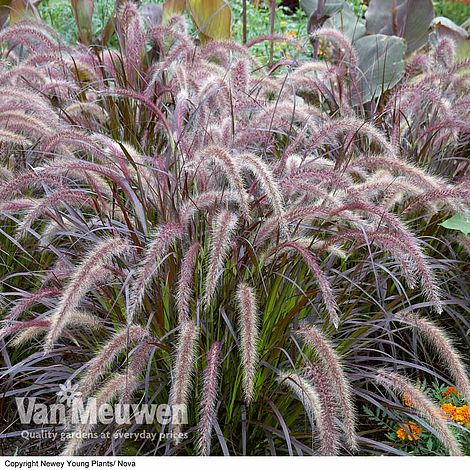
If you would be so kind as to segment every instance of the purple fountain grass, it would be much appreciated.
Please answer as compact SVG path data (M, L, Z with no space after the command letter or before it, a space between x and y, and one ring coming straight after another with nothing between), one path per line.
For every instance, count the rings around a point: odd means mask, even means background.
M356 450L358 445L356 432L355 428L356 424L356 415L350 386L342 367L341 362L335 350L319 329L312 325L304 324L296 333L311 347L316 351L323 367L322 369L325 373L331 388L334 392L343 420L343 425L346 438L347 444L351 450Z
M28 135L32 139L39 138L43 136L49 136L55 129L44 123L41 119L20 111L11 111L5 112L5 111L0 113L0 126L2 126L4 131L11 131L22 132Z
M145 43L147 38L142 28L142 19L135 4L129 1L127 1L120 6L117 12L117 19L116 26L119 31L118 37L120 41L121 50L125 58L126 72L127 78L133 86L135 84L135 76L141 68L140 63L143 57Z
M358 65L358 57L356 52L349 41L346 36L339 31L335 29L324 27L317 29L311 33L311 37L316 38L322 37L332 41L336 43L341 53L345 52L348 67L352 72L356 72L355 68L356 69Z
M23 198L19 198L11 201L4 202L0 202L0 213L17 212L22 212L34 209L40 202L37 200Z
M95 386L107 372L111 365L119 354L129 348L133 344L143 341L149 334L148 330L136 325L132 325L123 329L117 333L105 344L104 344L99 352L90 362L86 373L82 378L80 382L80 390L83 396L88 396L92 393Z
M60 295L61 291L55 287L49 288L46 287L34 292L27 295L22 299L18 302L15 305L7 314L4 319L5 322L8 323L17 319L21 314L27 310L32 306L42 301L46 302L52 298L55 298Z
M105 277L109 276L109 271L104 267L112 261L114 256L119 256L124 254L130 250L128 243L124 240L120 238L111 238L103 240L99 243L90 251L82 262L76 269L67 286L56 308L50 317L51 325L47 335L44 348L46 352L50 351L59 337L63 329L67 324L71 315L78 307L80 302L85 294L94 286Z
M416 187L413 183L408 181L405 177L392 175L387 170L379 170L373 175L373 179L367 180L363 183L358 184L354 186L354 194L362 194L363 197L371 202L375 201L376 205L382 205L390 211L394 204L401 202L406 197L411 197L422 193L421 189Z
M35 80L40 84L43 84L48 81L47 75L33 66L25 65L19 65L11 69L0 73L0 80L4 83L11 85L21 85L25 78L31 83Z
M148 343L143 343L137 348L132 357L128 368L125 373L118 373L109 378L107 382L99 389L93 397L96 399L96 409L99 410L104 404L111 403L114 399L119 398L125 403L129 401L137 385L138 377L142 370L146 365L148 358L155 346ZM87 435L91 432L96 425L96 420L90 419L75 427L72 432L72 436L68 441L61 455L64 456L72 456L77 455L85 440Z
M256 297L254 289L245 283L241 283L237 289L237 294L238 322L240 334L240 352L242 360L243 386L243 390L245 401L248 405L252 402L254 394L254 382L258 359L258 351L259 321L259 316Z
M250 219L248 203L248 196L244 187L239 165L236 158L232 157L227 151L220 147L210 146L205 149L198 157L198 162L205 163L208 161L213 161L221 167L234 191L236 192L239 198L241 211L244 217L248 220Z
M30 146L32 145L31 141L22 136L10 131L2 129L0 129L0 144L12 144L22 146Z
M414 106L418 109L420 105L433 105L436 109L438 113L443 119L448 119L449 111L447 104L440 95L438 90L429 86L429 84L422 83L412 84L407 83L397 88L390 97L389 104L390 107L398 107L400 110L400 114ZM408 96L409 95L419 98L419 102L415 103ZM408 100L404 99L408 97Z
M223 210L218 213L214 219L207 270L204 295L204 305L209 306L217 286L218 280L221 276L225 260L229 252L232 235L237 225L238 217L230 211Z
M194 269L197 255L201 247L199 243L195 242L190 247L182 260L181 265L177 287L176 299L178 314L178 323L182 323L190 320L190 300L193 293L193 283Z
M219 342L214 342L211 347L207 355L207 365L204 371L203 380L202 395L199 406L199 419L197 445L200 455L210 455L210 449L213 421L215 419L218 382L219 368L221 346Z
M313 168L306 164L299 169L293 171L287 176L282 179L281 186L284 191L290 188L295 188L296 184L312 180L316 183L311 185L312 187L325 186L330 185L335 188L341 189L347 191L351 191L353 187L351 179L346 176L341 172L326 168Z
M391 235L401 244L405 247L407 252L413 259L420 277L421 285L425 295L437 313L442 313L442 302L440 296L440 290L436 282L434 273L428 265L425 255L422 252L418 241L408 228L403 224L399 218L385 209L372 204L359 201L345 204L330 211L328 215L333 216L345 211L359 210L375 217L378 221L378 225L384 222L389 226L392 231Z
M107 381L94 397L96 400L96 409L99 409L104 405L113 401L114 399L125 396L130 384L130 380L134 381L137 375L140 371L135 370L130 377L128 374L116 374ZM66 445L61 454L61 456L73 456L77 455L87 438L86 436L92 432L96 424L92 418L79 425L71 431L71 438L67 440Z
M191 221L194 215L198 210L214 206L220 206L229 203L239 203L239 198L236 192L230 191L206 191L183 203L179 211L179 219L183 227L186 227Z
M99 157L105 156L102 149L93 139L93 138L86 134L73 129L73 130L64 131L58 134L55 134L51 137L43 140L41 144L42 146L42 151L43 155L57 155L53 152L60 152L67 151L73 156L72 150L82 150L89 153L94 156Z
M6 181L8 181L12 179L13 177L13 172L8 169L9 168L4 167L0 167L0 179Z
M0 198L4 200L12 198L20 194L28 188L33 187L41 187L41 185L46 184L53 187L59 187L63 186L63 179L58 175L42 171L35 172L29 171L19 175L12 175L12 178L4 183L0 187Z
M102 107L95 103L82 102L72 103L63 110L68 116L77 117L85 114L89 114L99 122L101 123L105 123L109 117L107 112Z
M192 321L182 323L180 329L177 348L172 373L172 381L169 402L172 406L187 406L191 386L194 367L196 348L198 333L198 329ZM172 432L177 436L180 434L181 428L179 424L172 423ZM175 439L177 445L181 438L177 437Z
M43 119L54 128L57 124L57 116L53 108L45 100L42 96L37 93L25 89L20 87L6 86L0 86L1 99L0 100L0 110L7 111L11 110L27 112Z
M147 286L152 282L162 262L162 258L166 255L172 242L182 237L182 229L181 225L172 223L166 223L157 228L145 252L139 267L136 272L135 277L135 281L132 287L128 316L127 320L129 325L132 323L135 315L141 307Z
M133 99L141 103L158 118L159 124L163 126L165 130L169 133L169 137L171 137L171 129L168 122L166 118L162 112L153 102L149 100L146 96L131 90L118 88L114 89L106 90L100 92L100 95L105 96L114 96L125 97Z
M346 134L363 136L369 138L381 146L383 154L392 159L397 158L397 150L376 127L368 123L352 117L346 118L334 119L327 121L314 130L313 134L310 139L310 142L303 151L307 153L319 148L326 143L338 138L341 135ZM278 166L278 171L283 169L287 158L294 153L298 152L298 147L302 140L302 134L299 134L289 145L284 152Z
M64 189L60 189L39 201L37 205L29 212L18 227L17 230L17 236L20 238L26 234L35 220L47 213L52 209L56 209L65 205L93 206L93 201L84 191Z
M21 331L25 329L41 327L39 328L46 328L50 327L50 320L39 320L33 319L15 323L5 326L0 329L0 340L6 337Z
M138 387L139 385L138 374L148 366L148 362L152 354L156 347L153 343L145 343L140 344L133 353L128 365L126 372L127 382L125 390L121 400L125 403L130 403L132 396Z
M311 205L303 204L290 206L290 208L286 210L284 215L286 222L296 222L306 218L311 219L319 217L325 219L327 218L328 214L327 208L323 202ZM276 232L279 227L278 219L274 217L270 217L261 225L257 234L256 243L259 247L263 245L269 237L275 236Z
M283 223L284 203L281 191L278 185L269 166L256 156L252 154L244 153L238 157L241 167L250 169L258 180L273 208L274 214L279 220L281 224Z
M357 242L376 245L382 249L388 251L399 264L406 282L411 289L416 288L417 282L418 270L413 258L408 252L408 248L391 232L383 231L369 231L365 229L360 230L352 229L350 230L343 230L336 235L328 239L320 250L325 249L329 249L331 245L339 241L344 241L349 240Z
M330 386L325 374L317 364L311 364L305 368L305 375L314 387L317 393L323 413L321 417L322 423L323 434L321 442L321 455L338 455L340 445L339 440L338 431L335 425L335 408L336 406L334 396L331 391Z
M34 319L20 322L12 323L0 329L0 339L13 334L18 334L11 342L11 345L17 346L36 337L40 334L45 333L51 328L51 321L49 320ZM63 332L64 336L72 337L70 329L76 328L90 330L98 330L101 326L98 320L90 314L82 311L75 311L70 314L67 326L68 330Z
M385 246L397 250L401 250L407 254L414 264L414 270L419 277L420 281L421 287L425 296L435 311L439 314L442 312L441 290L436 280L434 272L429 266L427 259L416 245L392 232L388 233L383 231L378 231L374 237ZM410 285L414 285L413 280Z
M307 248L293 241L283 243L276 248L282 250L287 249L294 250L299 253L314 275L317 281L322 294L323 300L331 321L335 328L338 328L340 321L338 315L338 307L329 282L312 253Z
M470 189L466 188L452 187L443 187L425 192L414 197L409 203L405 211L411 211L411 209L416 209L416 206L431 205L440 202L447 204L455 211L464 213L470 209Z
M465 400L470 404L470 383L468 375L467 368L463 359L457 350L452 339L447 335L445 331L429 320L414 314L401 314L397 315L399 319L414 326L418 333L422 337L432 350L436 352L442 362L446 364L448 372L455 382L456 387L465 398Z
M49 326L49 321L47 325L39 326L30 326L26 327L20 331L18 331L16 335L13 339L9 341L8 345L12 347L19 347L23 346L28 343L33 341L34 339L38 339L45 334Z
M250 73L249 69L250 65L247 60L238 60L235 65L231 69L230 77L236 99L241 100L245 100L248 95L249 97Z
M67 46L53 31L39 23L27 22L1 29L0 100L0 280L6 361L23 361L3 368L9 379L4 385L7 406L14 390L25 389L51 402L55 378L78 377L82 393L103 403L128 402L139 389L141 402L186 405L196 434L181 445L143 440L136 446L142 454L294 453L347 454L361 444L363 453L414 452L411 447L389 448L364 412L358 415L357 429L368 438L357 439L352 387L363 405L382 407L371 384L370 363L379 368L402 360L413 331L383 317L387 311L410 311L429 306L453 313L445 328L461 334L466 320L465 236L454 244L442 220L468 209L468 61L454 62L452 45L442 43L405 60L409 68L399 84L366 103L358 103L359 55L344 35L327 27L314 31L311 39L332 42L334 53L319 61L283 60L264 68L250 50L231 41L195 42L184 18L174 17L155 27L144 23L136 3L120 2L114 18L115 40L106 47ZM436 325L399 316L400 321L413 325L439 359L430 372L414 355L410 363L427 382L440 365L468 400L470 392L463 358ZM67 442L65 454L126 453L133 444L124 438L100 445L74 437ZM301 432L306 417L297 398L303 403L317 441L310 451L308 433ZM277 371L294 369L300 363L303 369L279 374L289 393L277 393ZM283 38L272 35L251 40L251 45ZM317 315L315 327L301 322L308 316ZM436 429L455 447L440 421ZM82 425L73 431L91 431L95 425ZM207 357L197 360L199 342ZM53 348L61 337L69 347ZM339 345L337 353L323 332ZM168 430L176 434L182 429L178 424ZM384 332L376 319L388 322ZM289 331L297 331L303 347ZM439 284L446 297L441 302Z
M397 150L376 127L366 122L361 121L355 118L348 117L328 122L319 128L312 137L312 143L306 150L317 148L333 136L335 137L339 134L351 133L365 136L379 144L382 148L382 150L387 157L392 158L397 157Z
M32 50L35 47L40 46L44 50L51 53L57 51L58 47L57 43L45 29L45 24L28 20L29 21L22 21L8 28L3 29L0 33L0 43L7 41L11 44L16 45L20 44L25 45L29 44Z
M385 384L393 389L402 396L407 398L417 413L429 422L436 432L437 436L447 449L452 456L461 456L462 452L460 448L457 440L448 426L446 417L443 411L438 408L433 402L428 399L425 394L415 387L406 379L399 374L382 369L377 373L376 380L380 383Z
M116 374L106 382L106 383L94 397L96 400L96 408L98 409L105 404L111 402L116 398L124 396L129 384L129 377L125 374ZM87 435L92 432L96 424L92 418L79 425L75 428L71 434L71 438L67 440L65 447L60 456L76 456L84 443Z
M301 402L311 424L312 432L312 445L315 440L315 435L318 435L320 442L324 444L325 438L325 431L323 427L323 419L325 415L325 411L323 410L320 398L313 385L306 378L299 374L294 372L288 372L280 371L278 379L280 383L288 386Z

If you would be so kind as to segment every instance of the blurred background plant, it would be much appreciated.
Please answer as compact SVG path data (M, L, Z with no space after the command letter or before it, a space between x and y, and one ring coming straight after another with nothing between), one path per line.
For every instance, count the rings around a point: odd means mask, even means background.
M236 19L232 25L233 38L241 42L244 37L243 3L246 9L247 40L271 33L271 3L275 5L274 22L272 29L275 33L299 39L299 48L293 49L281 42L276 42L273 46L273 60L284 58L302 58L311 56L311 51L307 41L306 28L308 17L320 5L317 0L284 1L246 0L226 0ZM78 40L79 30L74 12L81 8L85 11L90 11L89 5L95 5L91 25L94 38L103 37L103 33L109 35L109 19L114 15L116 0L88 0L84 1L56 0L1 0L0 9L5 17L10 8L22 13L26 7L38 15L60 33L67 42L72 43ZM445 17L457 25L463 25L468 30L467 22L470 17L470 4L465 0L451 0L421 1L412 3L412 9L427 4L434 6L435 17ZM358 0L344 0L351 12L360 20L367 16L370 4L379 14L388 8L377 0L366 1ZM163 7L164 1L154 0L138 1L144 13L150 14L151 21L156 22L161 21L162 15L154 6ZM260 59L267 59L270 55L270 43L263 43L253 47L253 53ZM178 0L171 0L167 2L175 12L182 12L184 1ZM422 27L426 30L429 25L421 18ZM343 2L330 2L336 9ZM204 10L209 12L207 1ZM186 10L191 14L190 7ZM347 21L351 20L348 13ZM386 0L387 4L394 5ZM340 19L345 19L343 14ZM413 23L415 28L418 23ZM221 3L217 1L213 5Z

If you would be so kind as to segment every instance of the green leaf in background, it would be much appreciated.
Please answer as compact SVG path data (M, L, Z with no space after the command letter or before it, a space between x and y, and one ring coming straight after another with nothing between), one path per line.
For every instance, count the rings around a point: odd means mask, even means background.
M359 60L359 67L358 78L361 95L355 101L367 102L375 97L380 96L383 90L387 90L396 85L403 76L405 68L404 59L406 44L404 39L394 36L389 36L381 34L376 34L359 38L354 44Z
M468 235L470 232L470 213L465 215L460 214L456 214L439 225L444 226L442 227L452 230L456 230L461 232L465 235Z
M407 55L425 44L428 39L429 27L434 15L434 10L432 0L371 0L368 8L365 14L366 20L366 28L368 33L392 35L403 37L407 42Z

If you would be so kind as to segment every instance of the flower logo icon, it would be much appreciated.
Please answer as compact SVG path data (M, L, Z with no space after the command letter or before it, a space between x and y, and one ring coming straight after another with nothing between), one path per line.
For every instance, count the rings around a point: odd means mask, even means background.
M57 393L60 402L65 402L70 407L75 399L81 396L81 392L78 391L79 384L72 385L71 381L67 380L64 384L59 385L60 389Z

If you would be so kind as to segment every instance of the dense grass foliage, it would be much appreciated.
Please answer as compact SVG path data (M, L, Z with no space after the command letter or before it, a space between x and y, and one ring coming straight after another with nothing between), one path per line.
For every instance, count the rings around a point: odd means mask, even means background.
M457 413L470 399L467 367L469 342L469 237L441 226L442 221L469 211L469 63L454 62L454 44L447 38L409 58L406 75L397 87L362 105L356 52L339 32L320 28L315 34L331 44L330 61L282 61L270 68L259 64L247 48L233 42L194 43L184 20L175 16L168 24L145 29L134 4L124 4L118 15L118 49L71 46L43 23L23 22L1 31L0 98L0 307L2 311L2 415L8 423L1 437L7 452L64 454L215 455L422 454L417 436L425 436L428 454L470 454L469 423ZM85 439L73 436L65 441L22 441L14 397L35 396L45 403L55 403L61 386L68 380L78 385L83 397L96 397L99 403L125 402L187 404L190 424L180 427L132 426L132 430L183 431L187 436L168 440ZM105 426L82 425L72 431L120 430L116 422ZM451 385L459 398L442 411L443 394ZM425 384L437 384L439 403Z

